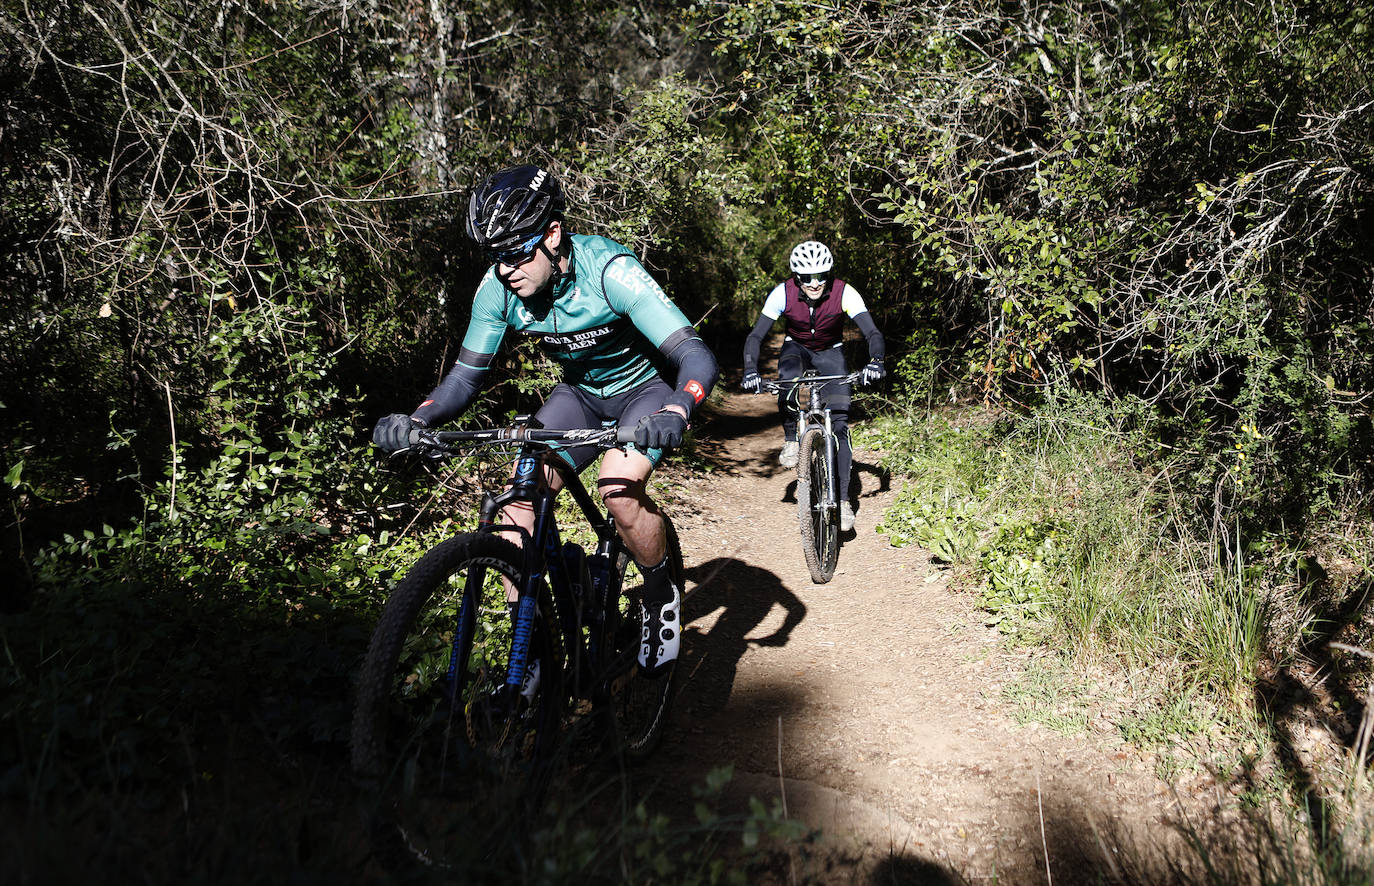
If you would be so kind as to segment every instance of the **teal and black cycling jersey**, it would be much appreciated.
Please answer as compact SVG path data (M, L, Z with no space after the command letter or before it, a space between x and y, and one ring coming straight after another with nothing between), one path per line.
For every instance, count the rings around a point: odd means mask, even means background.
M542 350L562 368L564 381L596 397L607 398L622 394L659 375L673 384L673 368L684 369L674 352L686 341L700 342L691 324L629 250L613 240L599 236L571 234L570 270L552 288L526 300L509 291L491 267L483 278L474 297L471 318L454 368L413 416L433 425L463 411L475 394L508 330L536 338ZM701 400L715 378L684 379L678 371L676 389L690 395L689 409Z

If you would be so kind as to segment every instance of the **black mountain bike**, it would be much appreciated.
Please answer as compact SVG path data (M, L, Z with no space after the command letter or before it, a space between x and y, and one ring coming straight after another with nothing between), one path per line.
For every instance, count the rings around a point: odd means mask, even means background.
M511 428L452 432L412 431L412 449L437 458L472 444L516 449L514 479L505 491L484 494L477 530L448 539L427 552L394 588L372 637L358 682L351 737L352 770L380 792L379 812L398 826L411 852L430 860L443 854L444 846L477 824L456 813L455 801L494 790L534 795L561 735L575 724L593 724L597 738L608 738L614 751L635 760L649 754L663 733L672 692L675 664L651 678L640 671L637 659L641 630L640 575L609 515L604 515L559 449L589 443L606 450L633 438L633 429L543 430L523 417ZM561 538L544 466L555 469L598 540L592 553ZM519 547L496 533L519 528L498 523L504 505L528 500L534 507L534 529ZM667 524L672 579L682 587L683 569L678 540Z
M804 557L814 583L826 583L833 577L839 550L839 502L846 491L837 489L837 457L839 441L833 430L830 408L825 403L824 388L831 383L856 383L861 376L860 372L834 376L820 376L810 370L796 379L770 379L762 381L762 391L774 394L787 390L800 414L796 496Z

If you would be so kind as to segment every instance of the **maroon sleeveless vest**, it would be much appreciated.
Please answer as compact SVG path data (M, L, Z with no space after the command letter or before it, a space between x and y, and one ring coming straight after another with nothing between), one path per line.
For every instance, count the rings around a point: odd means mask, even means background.
M844 317L842 298L845 282L837 278L832 281L829 291L812 308L812 303L803 296L794 276L789 276L785 282L785 306L783 314L786 334L809 350L822 351L842 342Z

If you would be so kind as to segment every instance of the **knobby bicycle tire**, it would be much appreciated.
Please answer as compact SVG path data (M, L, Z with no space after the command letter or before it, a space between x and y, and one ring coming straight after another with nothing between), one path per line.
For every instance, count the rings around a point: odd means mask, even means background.
M675 682L677 661L652 678L642 673L637 662L641 640L642 616L641 583L637 566L628 552L621 552L616 564L611 589L619 588L619 599L614 611L609 611L606 631L609 638L609 671L603 681L605 696L604 701L613 750L633 762L646 758L659 743L668 719ZM665 513L664 518L670 575L679 592L685 590L684 570L679 539L671 522Z
M797 491L798 512L804 557L814 583L827 583L833 576L838 557L839 531L837 503L829 500L831 465L826 452L825 433L814 427L802 436L799 447Z
M474 820L460 811L466 803L478 804L486 816L479 823L494 824L504 810L518 816L520 803L537 792L543 765L552 752L563 705L563 670L561 649L547 590L541 590L528 658L531 668L538 666L539 679L516 690L504 686L512 635L512 614L501 579L521 584L523 555L518 547L495 535L472 533L450 538L424 555L392 592L372 637L358 682L351 738L351 761L354 772L378 791L378 818L401 835L410 853L434 864L452 852L469 851L474 839Z

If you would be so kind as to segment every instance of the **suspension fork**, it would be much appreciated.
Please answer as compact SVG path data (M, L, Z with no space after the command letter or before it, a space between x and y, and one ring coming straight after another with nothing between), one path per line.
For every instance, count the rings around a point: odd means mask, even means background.
M833 431L831 413L828 407L822 410L822 424L825 443L827 464L829 468L827 472L827 484L825 504L828 508L836 507L838 502L837 477L837 455L838 441Z
M505 685L520 691L527 669L530 645L535 626L539 583L548 565L543 543L550 530L557 532L553 520L553 497L543 471L543 458L531 447L525 446L518 455L510 489L495 496L485 492L482 502L478 530L484 532L493 530L503 508L515 501L531 502L535 518L533 532L522 536L522 572L524 577L514 605L512 634ZM485 567L475 567L468 574L468 586L451 649L448 673L451 686L456 686L457 668L463 667L470 653L476 616L472 603L477 598L486 573ZM555 626L545 626L545 630L553 630Z
M545 548L549 533L557 531L554 521L554 495L548 486L543 469L543 460L528 447L523 449L517 461L511 490L521 497L529 496L534 509L534 526L530 537L523 541L523 582L518 592L506 680L506 685L518 692L523 684L528 665L530 645L535 628L539 584L545 578L549 564ZM556 630L555 625L543 625L544 630Z
M449 692L456 693L458 684L459 669L465 667L471 653L477 615L477 602L486 579L487 567L475 565L470 567L465 578L464 590L456 627L450 647L450 653L446 676ZM511 488L497 495L484 491L481 502L477 530L484 533L493 531L499 521L504 507L511 502L528 496L531 492ZM527 658L529 630L525 631L525 653L520 657L521 679L523 679L524 662ZM530 538L524 537L523 550L527 551L530 547ZM457 703L462 703L456 696L452 700Z

